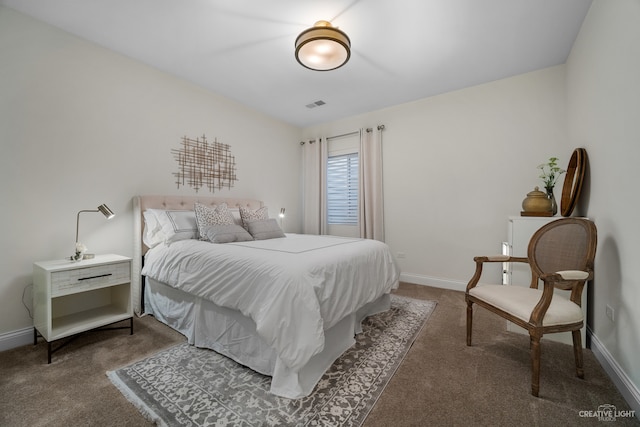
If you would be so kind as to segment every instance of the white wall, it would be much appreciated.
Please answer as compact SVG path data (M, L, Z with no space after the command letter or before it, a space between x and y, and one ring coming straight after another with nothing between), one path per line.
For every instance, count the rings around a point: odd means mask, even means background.
M191 188L175 187L173 173L178 171L170 149L178 148L182 136L196 137L203 134L229 145L236 159L238 180L233 188L216 191L213 195L205 188L197 194L258 198L265 201L275 218L281 206L287 210L287 231L299 231L300 183L299 143L300 130L257 113L229 100L43 24L5 7L0 7L0 138L2 149L0 157L0 180L2 237L0 247L0 334L28 328L33 324L21 302L23 291L31 282L32 262L40 260L65 258L73 252L77 210L94 208L105 202L117 215L108 222L99 214L82 214L80 226L80 238L92 252L132 255L132 196L139 194L196 194ZM27 288L26 299L30 303L30 294Z
M595 270L595 279L590 289L590 325L604 359L609 358L614 367L625 373L633 384L629 386L636 402L636 410L640 413L640 311L640 279L636 269L640 252L640 224L638 220L640 171L637 163L640 158L640 0L594 0L567 62L569 141L571 145L585 147L589 156L590 170L587 213L597 223L599 240ZM607 304L615 310L614 321L609 320L605 313Z
M474 271L473 256L500 253L500 243L507 239L507 217L520 214L522 199L537 185L542 187L537 166L553 155L568 163L572 149L566 148L565 85L565 67L558 66L373 112L367 114L304 129L305 137L337 135L360 128L384 124L386 129L383 133L383 154L386 240L395 254L404 253L406 257L398 259L405 280L463 290ZM487 271L487 279L500 280L498 267ZM555 189L559 197L561 186Z

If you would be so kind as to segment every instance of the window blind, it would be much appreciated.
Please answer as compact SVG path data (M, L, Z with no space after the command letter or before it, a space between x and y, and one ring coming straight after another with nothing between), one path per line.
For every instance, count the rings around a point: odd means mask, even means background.
M358 173L359 163L358 152L334 156L330 156L327 161L327 220L328 224L341 225L358 225Z

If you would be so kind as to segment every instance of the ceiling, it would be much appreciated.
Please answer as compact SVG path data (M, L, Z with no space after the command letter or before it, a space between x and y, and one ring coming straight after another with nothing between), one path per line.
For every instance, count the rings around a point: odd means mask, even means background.
M315 0L0 0L0 3L110 49L211 90L297 127L305 127L511 76L564 63L592 1L590 0ZM319 20L328 20L348 34L352 45L351 60L344 66L334 71L320 72L304 68L294 59L294 43L298 34ZM320 100L327 104L313 108L306 106Z

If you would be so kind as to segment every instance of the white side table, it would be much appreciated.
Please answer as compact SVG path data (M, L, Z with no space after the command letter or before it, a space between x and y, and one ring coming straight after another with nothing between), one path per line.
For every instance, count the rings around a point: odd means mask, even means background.
M67 337L129 319L130 326L112 329L129 329L133 335L133 311L131 297L131 258L112 254L107 255L97 255L92 259L75 262L68 260L61 260L37 262L33 264L34 288L33 302L34 314L34 346L40 334L48 343L48 363L51 363L51 354L66 344L52 350L52 342Z

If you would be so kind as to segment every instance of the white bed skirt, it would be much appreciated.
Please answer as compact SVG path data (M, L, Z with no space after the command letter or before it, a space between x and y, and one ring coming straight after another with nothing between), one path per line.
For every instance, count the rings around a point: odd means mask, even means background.
M289 369L277 356L276 352L262 341L256 333L256 326L254 321L237 311L222 307L211 302L184 292L147 277L145 289L145 314L149 314L184 335L190 345L214 350L262 374L272 376L271 393L283 397L295 399L309 395L324 373L338 357L355 343L354 335L361 332L361 322L365 317L388 310L390 306L390 295L386 294L343 319L331 328L325 331L325 343L323 351L313 356L306 365L296 372Z

